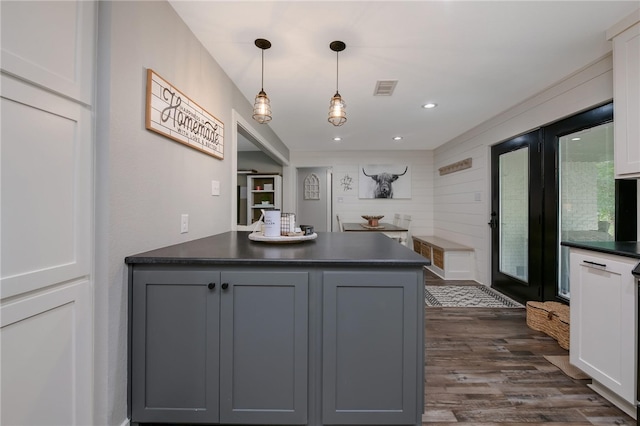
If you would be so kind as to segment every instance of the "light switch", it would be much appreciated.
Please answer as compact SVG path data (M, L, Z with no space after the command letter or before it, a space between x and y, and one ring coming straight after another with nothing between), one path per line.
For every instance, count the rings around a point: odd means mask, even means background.
M188 214L182 214L181 217L181 233L188 233L189 219L189 218Z
M220 182L216 180L212 180L211 183L211 195L214 196L219 196L220 194Z

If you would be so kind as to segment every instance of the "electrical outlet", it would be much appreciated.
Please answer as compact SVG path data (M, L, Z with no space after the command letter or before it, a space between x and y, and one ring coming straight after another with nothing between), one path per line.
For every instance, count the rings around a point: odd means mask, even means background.
M187 214L182 214L181 217L181 229L180 233L188 233L189 221L189 215Z

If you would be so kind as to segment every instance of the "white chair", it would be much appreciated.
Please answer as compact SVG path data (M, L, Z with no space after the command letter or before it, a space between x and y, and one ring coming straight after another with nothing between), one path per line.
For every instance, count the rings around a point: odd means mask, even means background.
M399 241L404 245L407 246L409 241L410 232L410 228L412 217L411 215L404 215L403 217L402 226L407 229L407 240L403 241Z
M401 237L387 234L386 235L403 245L408 246L409 230L411 222L411 215L404 215L402 218L400 214L394 214L394 220L393 224L397 226L407 228L406 235L406 239Z
M402 226L409 230L411 224L412 216L410 215L404 215L403 218L402 222Z
M336 215L336 216L338 227L339 232L343 232L343 229L339 215Z
M405 223L403 221L401 214L395 212L393 221L393 225L400 227L404 226L406 227ZM405 241L400 237L396 235L398 234L384 234L386 235L390 238L404 245L406 245L406 241ZM411 218L410 214L403 217L410 222Z

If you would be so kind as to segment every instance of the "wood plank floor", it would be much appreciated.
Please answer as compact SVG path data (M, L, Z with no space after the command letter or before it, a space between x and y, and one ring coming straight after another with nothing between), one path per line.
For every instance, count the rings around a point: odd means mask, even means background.
M544 359L542 355L559 355L568 353L551 338L526 326L526 309L458 308L425 307L426 340L425 412L422 425L465 423L479 426L490 425L636 425L637 422L587 387L590 380L573 380ZM428 285L468 285L476 282L443 281L430 274L426 280Z

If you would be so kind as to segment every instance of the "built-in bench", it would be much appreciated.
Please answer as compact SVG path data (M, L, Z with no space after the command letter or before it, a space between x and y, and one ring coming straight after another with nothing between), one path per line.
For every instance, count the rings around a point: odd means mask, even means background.
M414 251L431 260L431 264L427 268L445 280L474 280L474 249L439 237L431 236L412 236Z

